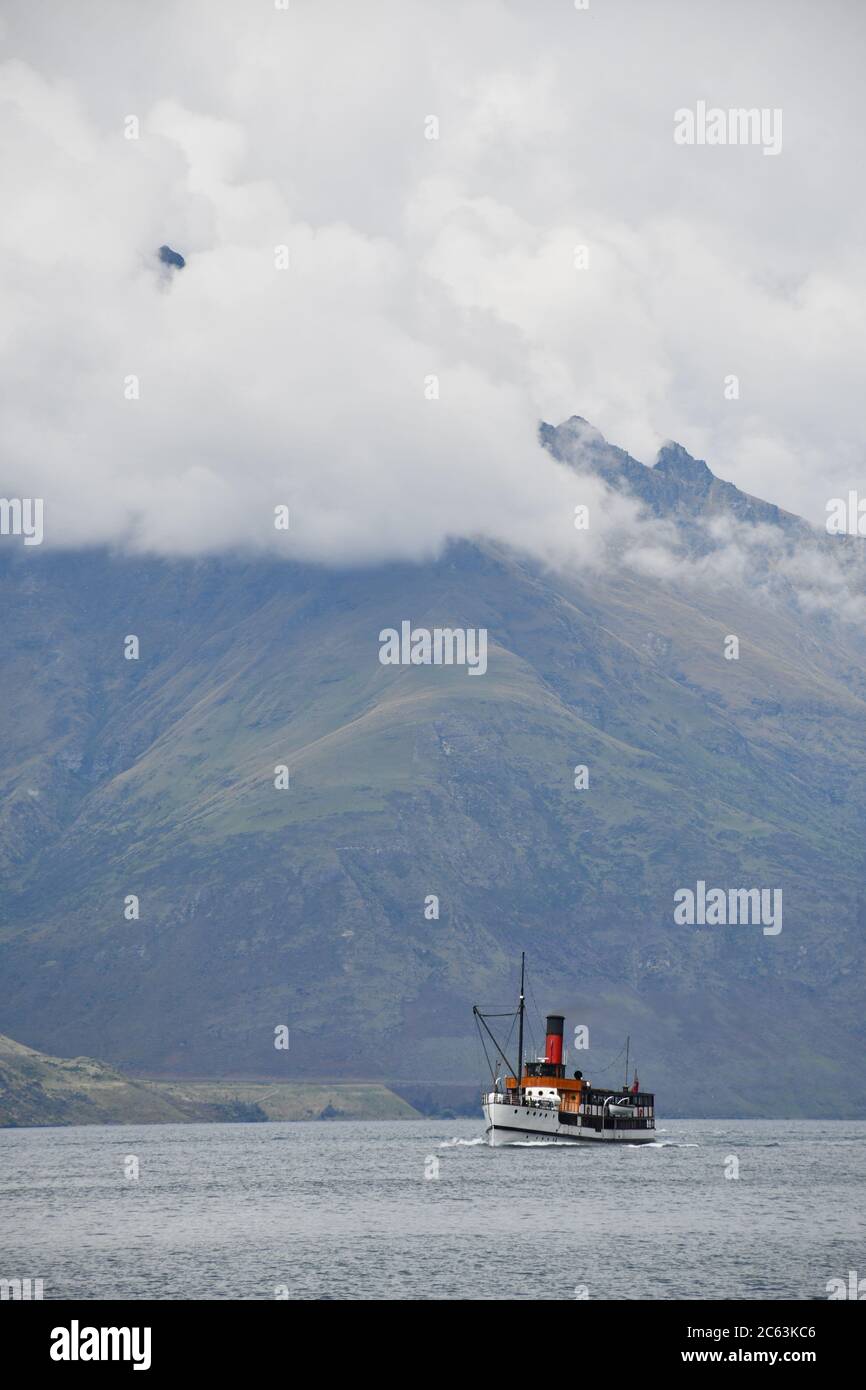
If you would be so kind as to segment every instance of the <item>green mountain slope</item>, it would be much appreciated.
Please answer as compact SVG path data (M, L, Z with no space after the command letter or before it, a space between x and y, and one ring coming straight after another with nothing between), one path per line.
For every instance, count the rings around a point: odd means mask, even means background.
M866 649L859 629L806 606L785 586L652 580L619 566L563 576L496 547L458 544L435 564L334 572L289 564L143 560L19 551L0 571L5 636L0 688L9 733L0 770L0 862L6 887L0 919L1 1026L29 1043L103 1056L122 1066L190 1075L349 1076L454 1082L481 1079L469 1015L472 1001L511 1001L519 950L527 949L537 1003L590 1026L591 1051L576 1063L597 1077L631 1031L643 1082L681 1113L860 1113L866 1094L860 1075L866 903L861 846L866 794ZM702 464L669 453L656 471L615 460L604 443L596 468L678 524L727 509L744 525L777 525L792 548L811 545L803 524L701 477ZM488 628L488 673L476 679L460 668L382 667L377 634L405 618L418 625ZM754 927L677 927L672 895L701 879L714 886L782 888L785 926L775 938ZM137 633L142 657L123 661L123 638ZM728 633L740 636L740 661L722 657ZM140 897L140 920L124 920L126 895ZM275 765L289 765L290 789L274 789ZM274 1049L274 1028L290 1027L289 1051ZM575 765L590 767L589 789L574 789ZM440 897L439 920L424 917L429 894Z
M191 1099L176 1101L140 1082L130 1080L104 1064L86 1057L66 1059L46 1055L16 1043L11 1039L0 1035L0 1126L13 1127L123 1123L169 1123L238 1118L227 1104L222 1107L202 1105ZM251 1109L246 1118L253 1118Z
M102 1063L86 1057L68 1059L49 1056L0 1035L0 1127L33 1127L79 1125L284 1121L336 1118L385 1119L417 1118L418 1110L387 1088L377 1083L352 1084L233 1081L146 1081L127 1077Z

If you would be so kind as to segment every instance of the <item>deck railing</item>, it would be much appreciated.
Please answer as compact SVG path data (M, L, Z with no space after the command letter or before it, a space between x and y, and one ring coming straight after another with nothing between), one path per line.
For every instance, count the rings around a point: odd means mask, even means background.
M599 1115L590 1115L582 1105L579 1109L566 1108L566 1113L579 1115L584 1124L596 1128L655 1128L655 1117L648 1115L646 1108L642 1108L643 1112L640 1116L621 1117L610 1114L606 1102L603 1108L604 1113ZM562 1108L558 1102L532 1099L511 1094L482 1090L481 1097L483 1103L504 1105L514 1108L520 1106L525 1108L558 1109Z
M528 1108L559 1108L559 1101L534 1100L525 1096L521 1098L507 1094L482 1091L481 1096L483 1102L503 1104L512 1107L522 1106Z

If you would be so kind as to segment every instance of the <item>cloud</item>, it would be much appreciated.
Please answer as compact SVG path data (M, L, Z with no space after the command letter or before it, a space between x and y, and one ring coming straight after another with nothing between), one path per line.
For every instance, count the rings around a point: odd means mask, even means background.
M481 0L451 7L418 2L252 7L192 2L42 12L12 2L0 62L2 180L14 212L0 235L0 400L6 423L3 495L43 495L47 542L187 554L247 547L332 563L432 556L453 536L491 536L558 563L570 557L600 564L611 530L634 523L634 508L559 466L537 447L537 421L580 413L645 461L672 435L741 487L821 522L827 497L843 494L863 476L858 374L864 346L863 197L857 141L863 113L855 59L864 24L854 6L763 6L690 7L639 4L535 7ZM673 110L699 100L785 108L785 149L771 161L752 148L675 147ZM183 275L165 273L153 251L166 243L186 258ZM574 533L574 505L591 505L591 531ZM273 528L276 505L290 506L290 531ZM724 377L739 377L740 399L724 399ZM830 47L834 65L814 65L813 52ZM649 566L655 541L633 547ZM575 247L587 247L588 266L575 266Z

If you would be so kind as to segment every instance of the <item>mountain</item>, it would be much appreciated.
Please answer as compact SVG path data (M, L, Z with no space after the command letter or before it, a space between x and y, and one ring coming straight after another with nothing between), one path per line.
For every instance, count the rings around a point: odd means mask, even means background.
M705 461L693 458L681 445L671 441L662 447L653 467L649 468L604 439L600 432L581 417L574 416L556 428L543 422L539 429L539 442L559 461L594 472L615 490L639 499L657 516L676 517L689 523L715 516L724 516L754 525L764 523L782 528L802 541L814 544L818 540L807 523L774 505L750 496L712 473Z
M673 443L647 468L577 418L540 429L541 443L565 466L600 479L644 514L643 538L671 533L676 552L654 570L619 560L561 571L492 543L455 543L435 563L348 570L240 559L171 560L5 547L0 553L4 637L0 684L7 736L0 759L1 1028L31 1045L98 1055L123 1068L184 1077L383 1078L396 1084L482 1080L470 1004L513 1001L520 950L528 951L536 1042L538 1010L557 1009L590 1028L590 1050L574 1060L595 1082L619 1075L618 1052L630 1032L642 1080L667 1114L862 1114L866 807L866 646L856 604L866 587L860 541L815 534L804 522L741 492ZM475 679L462 667L382 666L378 633L407 619L416 625L488 629L488 671ZM783 890L784 929L676 925L673 894L697 883ZM840 564L855 607L825 606L827 575ZM123 659L127 635L139 637L139 660ZM276 766L289 766L289 789L274 788ZM739 660L723 657L728 635L739 637ZM574 788L576 765L589 767L589 788ZM141 901L138 921L123 915L130 894ZM290 1028L288 1050L273 1046L278 1026ZM441 901L438 921L424 915L431 894Z
M68 1059L49 1056L0 1035L0 1127L30 1127L80 1125L276 1121L333 1118L415 1118L419 1113L406 1101L382 1086L276 1082L266 1083L198 1081L151 1082L130 1078L87 1056Z
M0 1036L0 1127L19 1127L121 1123L176 1123L218 1120L263 1118L252 1113L253 1107L234 1111L229 1105L213 1106L199 1104L191 1099L177 1101L141 1083L126 1078L110 1067L87 1057L65 1059L49 1056L18 1044L8 1037Z

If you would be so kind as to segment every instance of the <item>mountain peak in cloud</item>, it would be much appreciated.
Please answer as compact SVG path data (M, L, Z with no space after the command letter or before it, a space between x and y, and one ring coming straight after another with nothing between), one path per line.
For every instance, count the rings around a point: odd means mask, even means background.
M576 443L587 445L596 445L607 446L607 441L600 431L583 417L577 415L573 415L558 427L560 432L572 439Z
M751 524L764 523L795 529L805 536L812 530L805 522L773 504L745 493L730 482L716 476L704 461L693 457L683 446L668 440L659 451L654 466L648 466L607 441L602 434L580 416L573 416L557 427L542 422L539 428L539 442L555 459L580 471L589 471L603 478L610 488L638 499L655 514L687 519L724 513Z
M166 244L162 244L157 253L160 261L165 265L179 269L184 268L186 263L184 257L178 252Z
M654 468L668 478L697 487L701 491L705 492L709 490L715 478L705 461L697 459L690 455L684 447L674 441L667 441L659 451Z

